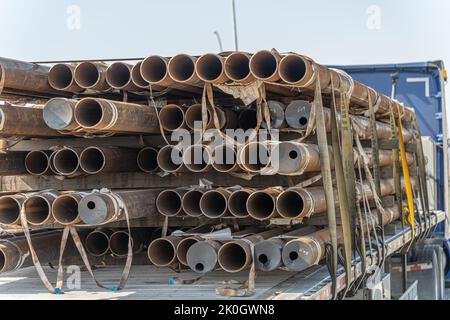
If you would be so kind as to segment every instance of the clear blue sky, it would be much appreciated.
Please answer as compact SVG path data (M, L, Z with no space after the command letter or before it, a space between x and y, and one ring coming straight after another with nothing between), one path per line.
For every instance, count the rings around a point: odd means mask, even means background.
M30 60L98 58L143 56L156 53L171 55L178 52L197 53L208 51L218 51L218 44L212 31L217 30L221 34L225 51L233 48L231 0L108 0L42 0L38 1L22 0L0 0L0 32L2 43L1 56ZM450 60L450 0L324 0L305 1L285 0L236 0L240 48L249 51L274 47L281 51L297 51L309 55L319 62L334 64L405 62L440 59ZM80 28L70 29L67 24L72 15L66 11L74 4L80 9ZM373 13L373 5L379 9L378 28L368 28L367 24Z

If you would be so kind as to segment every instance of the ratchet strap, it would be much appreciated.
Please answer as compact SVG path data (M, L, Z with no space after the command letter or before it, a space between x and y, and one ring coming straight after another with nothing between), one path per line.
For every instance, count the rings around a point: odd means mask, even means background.
M333 186L333 182L327 137L321 89L320 82L320 76L316 66L314 64L313 66L316 75L315 84L315 90L313 106L315 117L316 129L320 160L321 164L321 170L327 208L327 213L330 236L330 242L326 244L326 257L328 270L329 270L332 282L332 298L336 300L338 291L337 284L338 245L337 236L337 229L335 205Z
M400 109L400 105L397 103L397 111L398 135L400 152L402 168L404 179L405 188L407 199L408 212L406 218L406 222L410 225L411 231L411 240L409 245L407 249L409 251L414 241L415 235L415 220L414 213L415 213L413 196L410 176L409 169L407 161L405 147L403 137L403 129Z
M351 275L352 259L352 231L350 223L350 205L347 190L347 185L348 179L345 178L343 160L344 158L348 164L349 157L350 159L351 167L350 170L354 173L353 146L350 146L351 154L344 155L344 141L342 143L342 150L341 150L338 132L335 99L333 85L332 87L331 122L331 131L334 165L336 177L341 221L344 246L340 255L346 274L346 286L341 296L344 297L351 285L352 279ZM349 117L344 120L344 116L341 117L342 137L344 139L344 133L346 136L349 130L351 135L351 129ZM340 97L341 103L344 98L342 93ZM349 168L346 165L345 169Z

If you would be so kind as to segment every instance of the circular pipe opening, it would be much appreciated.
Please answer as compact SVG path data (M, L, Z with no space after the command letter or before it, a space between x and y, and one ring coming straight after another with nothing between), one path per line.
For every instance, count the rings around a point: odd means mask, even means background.
M277 200L277 209L280 215L286 218L294 218L298 217L302 214L304 207L304 201L302 196L298 192L287 190L280 194Z
M62 130L69 126L73 121L74 117L73 106L73 101L63 98L51 98L45 105L43 112L43 118L46 125L53 129L58 130Z
M192 190L190 191L189 191L183 196L182 201L182 206L185 213L190 216L197 217L201 216L202 212L200 206L200 200L203 194L203 192L196 190Z
M162 215L167 216L174 216L180 213L182 204L181 197L175 190L164 190L158 194L156 201L156 205L157 209Z
M172 146L166 146L159 150L157 157L157 161L158 165L163 171L172 172L176 171L177 170L181 167L183 163L181 150Z
M304 78L306 71L306 66L305 61L301 57L294 55L289 55L280 60L279 68L280 78L284 81L288 83L296 83L300 81Z
M96 85L100 80L100 73L96 65L92 63L88 62L83 62L79 64L76 66L74 74L75 76L75 80L78 85L83 88L90 88Z
M237 272L244 268L247 260L246 252L239 244L231 242L225 244L220 248L219 253L218 260L221 267L225 270L229 272Z
M210 155L206 147L202 146L195 145L187 148L183 156L183 162L188 170L195 172L201 172L205 170L208 166L210 162Z
M63 195L54 200L52 206L52 214L56 221L62 224L70 224L76 221L79 216L78 209L78 202L73 196L69 195Z
M200 200L200 206L202 213L206 216L210 218L216 218L221 216L225 214L227 210L227 199L223 194L215 190L211 190L204 193Z
M266 254L262 254L258 256L258 261L263 264L266 264L269 260Z
M25 200L24 204L24 208L26 219L30 224L37 225L44 223L49 217L51 212L51 206L48 200L41 196L37 195L29 198Z
M131 70L131 78L133 83L139 87L144 88L145 88L149 87L149 83L142 77L140 69L141 69L142 62L140 61L134 65Z
M194 238L186 238L181 241L180 242L177 247L177 257L179 261L180 262L185 265L187 265L187 253L190 247L199 241ZM196 270L198 271L202 271L203 269L201 270Z
M200 272L202 272L204 269L204 265L201 263L197 263L195 266L195 271Z
M149 56L142 62L140 70L143 79L150 83L156 83L162 80L166 77L168 71L167 66L165 59L159 56Z
M247 201L250 195L247 191L234 191L230 196L228 202L229 209L233 216L240 217L247 217L249 214L246 207Z
M250 60L248 56L244 54L234 53L227 57L225 64L225 72L228 78L234 81L240 81L246 79L250 75L250 71L249 64Z
M244 146L243 152L240 160L242 165L248 170L254 172L259 172L264 169L269 165L269 161L270 157L269 151L266 146L260 143L252 143Z
M27 154L27 155L25 159L25 165L26 169L30 174L37 175L41 175L45 173L46 173L49 168L49 158L46 152L42 151L32 151Z
M51 87L58 90L63 90L68 88L73 82L73 75L72 71L70 67L64 64L55 64L50 70L48 74L48 81Z
M272 215L275 210L275 202L272 196L265 192L256 192L249 196L247 203L247 210L252 217L256 219L261 220L268 219Z
M128 243L129 239L128 232L122 231L117 231L110 236L109 243L110 249L113 254L117 256L126 256L128 253ZM133 246L133 241L132 244Z
M192 130L197 129L201 128L202 124L202 106L199 104L195 104L188 107L188 108L185 113L185 121L187 126ZM207 111L207 126L210 125L211 117L210 111L208 109ZM198 122L197 124L197 128L195 126L196 122Z
M20 202L15 199L11 197L5 196L4 196L0 198L0 223L5 224L10 224L18 222L20 218L21 205Z
M244 130L252 129L256 128L257 124L257 114L256 110L252 109L246 109L239 113L238 120L238 126Z
M157 266L164 267L169 265L175 260L176 254L176 250L173 245L169 240L162 238L153 241L149 246L148 251L148 255L150 260L153 264Z
M158 151L156 149L152 148L145 148L141 150L140 151L137 156L137 162L138 166L142 171L147 172L152 172L158 169L158 164L157 159L158 155Z
M236 152L233 147L222 145L223 146L216 147L213 152L212 156L213 162L212 164L214 168L218 171L225 172L227 172L231 170L235 167L236 163Z
M70 149L64 149L57 151L53 159L55 169L61 174L65 175L69 175L77 171L77 170L79 166L79 158L77 154L74 150Z
M200 79L207 82L216 80L222 75L223 69L222 59L218 56L214 54L205 54L198 59L196 63L196 70L198 75Z
M104 153L99 148L95 147L89 147L82 151L80 158L80 165L83 171L89 174L95 174L101 171L105 167L106 163L106 159Z
M167 131L174 131L182 127L184 123L184 112L182 108L177 105L169 104L171 105L167 105L160 110L159 115L161 126Z
M169 62L168 68L170 76L174 80L179 82L183 82L188 80L194 76L195 72L195 64L191 57L182 53L171 58Z
M111 65L107 68L106 75L106 79L109 85L114 88L120 89L124 87L130 83L131 81L131 71L128 65L124 64L125 63L116 62Z
M90 232L87 236L85 242L86 251L90 254L94 256L100 256L104 255L108 252L109 248L109 239L108 235L103 232L98 231Z
M81 126L85 128L89 128L93 127L101 122L103 115L103 109L100 103L94 99L89 98L85 98L78 102L75 108L75 119L77 123Z
M293 251L292 250L289 254L289 259L293 261L297 260L299 256L297 252Z
M267 79L271 77L276 74L278 66L277 65L277 60L273 54L269 51L264 50L258 52L251 57L250 62L250 69L254 76L260 79Z

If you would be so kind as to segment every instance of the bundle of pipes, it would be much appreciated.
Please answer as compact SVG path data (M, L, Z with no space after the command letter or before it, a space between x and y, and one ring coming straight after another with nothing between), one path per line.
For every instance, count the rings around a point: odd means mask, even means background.
M106 228L99 228L90 232L87 236L84 244L87 252L93 256L100 257L110 253L115 257L120 257L118 258L126 257L128 253L128 242L129 236L128 229L124 229L114 230ZM132 253L135 254L142 252L144 249L150 242L151 235L154 230L147 228L131 228L131 235Z
M221 225L205 224L190 229L185 232L175 232L168 236L159 238L153 240L148 247L147 254L151 263L159 267L172 267L180 265L187 266L187 251L192 245L204 239L199 236L206 232L210 233L216 229L216 227L222 227Z
M325 192L322 186L304 188L292 187L284 190L279 187L271 187L263 189L245 188L236 186L231 188L204 189L196 188L191 189L187 188L171 189L164 190L157 195L156 202L156 208L161 215L168 216L181 216L185 215L194 217L205 216L212 219L227 217L245 218L249 217L262 221L279 217L289 219L299 219L326 211ZM362 185L357 185L357 200L362 201L366 199L371 201L374 197L369 182L364 181ZM381 179L380 183L381 191L380 197L395 194L394 179ZM416 184L416 179L412 176L411 181L413 188ZM337 189L336 194L335 200L338 205Z
M281 258L285 267L292 271L302 271L315 264L317 264L325 257L325 243L330 240L330 234L327 228L293 239L286 238L286 239L277 239L278 245L280 240L284 242L281 253ZM393 207L391 208L384 208L383 223L385 225L400 218L400 214L397 207ZM368 224L371 229L373 225L378 224L377 214L376 210L368 213L370 221ZM264 243L260 243L259 246L255 246L255 257L259 260L261 250L266 251L264 247L272 244ZM274 259L270 264L279 264L278 256L267 256L267 260ZM342 238L342 231L338 228L338 238ZM365 232L368 230L363 228ZM261 270L265 270L263 266Z
M53 174L71 177L75 177L85 174L91 174L118 172L134 172L140 169L145 172L151 172L157 170L156 159L157 150L150 148L146 148L139 150L130 148L98 147L93 146L82 149L67 147L52 151L48 150L43 150L31 151L25 155L25 168L27 172L33 175L48 175ZM8 166L7 162L3 165ZM20 162L15 164L19 166Z

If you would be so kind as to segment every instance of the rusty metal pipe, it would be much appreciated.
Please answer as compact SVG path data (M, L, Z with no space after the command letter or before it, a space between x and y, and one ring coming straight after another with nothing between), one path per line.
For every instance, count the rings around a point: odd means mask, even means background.
M276 205L276 201L277 197L281 192L281 190L274 188L268 188L266 189L257 191L253 193L248 197L246 207L249 214L252 218L259 220L267 220L278 216L278 211Z
M109 238L109 247L112 254L118 257L126 257L128 253L128 245L129 235L128 230L118 230L113 233ZM132 251L134 254L138 253L142 251L144 247L144 242L142 238L140 233L134 229L131 229L131 237Z
M204 145L191 145L185 149L183 156L183 162L185 166L189 171L194 172L205 172L210 171L212 167L211 162L211 156L208 147Z
M206 191L202 196L200 200L200 207L201 211L206 217L211 218L217 218L226 216L229 214L228 205L228 199L231 193L231 192L223 188L216 188L218 189L210 190Z
M43 119L47 126L52 129L57 130L71 131L77 129L78 125L75 121L74 114L74 110L77 100L57 97L49 100L45 105L43 111Z
M277 54L267 50L262 50L255 53L250 59L250 63L249 65L250 71L255 78L265 81L274 82L280 79L278 72L278 65L280 58Z
M151 242L148 248L148 255L149 259L155 266L162 267L166 267L174 265L178 262L177 258L177 254L176 250L179 243L181 241L180 237L172 236L167 236L169 237L161 238L157 239Z
M190 269L198 273L206 273L212 271L218 267L218 252L222 244L221 242L212 240L205 240L203 241L199 241L191 245L188 250L186 254L186 261Z
M167 131L171 132L180 129L186 128L185 117L185 108L175 104L166 104L159 112L159 117L162 128Z
M0 174L1 176L26 174L27 172L25 164L25 160L27 153L25 152L9 152L0 154Z
M306 227L302 227L283 234L279 237L276 237L261 241L255 244L254 249L254 253L255 265L258 270L265 271L271 271L276 269L282 265L282 250L286 242L290 241L294 237L299 237L310 234L318 230L317 228L312 226L308 226Z
M71 192L73 193L59 195L53 202L52 207L52 213L54 220L62 225L71 225L80 223L81 219L78 210L78 205L84 194L79 192Z
M230 144L223 144L214 148L211 154L212 163L212 167L217 171L226 173L231 172L239 171L240 168L237 162L237 154L236 150L234 146Z
M99 132L130 133L160 133L156 112L153 108L137 104L109 100L98 98L84 98L77 103L75 107L75 119L79 126L88 131Z
M177 253L177 258L180 263L186 266L188 266L187 257L187 253L190 248L191 247L195 244L199 242L205 240L199 236L191 236L189 237L184 238L178 243L176 251Z
M98 257L102 256L108 253L110 249L109 246L109 238L113 232L108 229L96 229L88 234L85 240L85 246L86 250L89 254L93 256Z
M52 207L54 200L58 197L59 193L57 192L44 192L39 194L33 195L24 200L23 204L23 208L25 213L26 219L29 224L37 226L38 225L52 224L55 221L52 214Z
M29 246L27 240L24 236L19 236L0 243L0 273L2 272L11 271L26 267L33 266L33 262L30 254L29 253ZM54 230L56 231L42 232L30 235L36 255L38 256L41 264L45 264L57 261L59 257L59 246L62 236L62 232ZM64 255L64 259L73 257L78 253L75 246L72 241L68 241Z
M269 111L270 117L270 125L271 129L278 129L285 126L286 125L285 118L285 111L286 107L283 103L276 101L272 100L268 100L267 103ZM261 123L261 127L265 129L267 129L267 124L264 118L263 117L263 122Z
M231 214L236 217L240 218L244 218L249 216L249 214L247 210L247 201L249 197L254 191L253 189L247 188L241 188L243 189L236 190L232 192L228 199L228 208Z
M253 261L252 252L250 245L250 243L256 244L264 239L270 238L278 235L282 234L283 230L279 228L274 228L269 230L261 232L255 235L248 236L243 239L238 239L226 242L220 248L218 252L218 262L222 269L228 272L235 273L243 270L249 267Z
M187 170L183 162L183 156L182 152L178 147L171 145L167 145L162 148L158 151L157 159L158 167L164 171L172 173L177 172L186 172Z
M40 137L60 137L61 134L47 126L43 118L43 108L24 107L5 105L0 105L0 118L2 125L0 129L0 136L6 137L11 136Z
M199 217L203 215L203 214L200 207L200 202L201 198L206 191L205 189L201 189L197 188L198 189L193 189L188 191L183 195L182 200L182 208L184 212L188 215L192 217Z
M190 129L194 130L195 128L195 122L199 122L197 125L199 129L202 125L202 105L200 104L195 104L188 107L185 113L185 120L186 124ZM207 128L211 126L211 121L212 117L209 108L207 111Z
M129 64L121 62L115 62L109 66L106 71L106 80L109 85L113 88L121 90L130 91L141 91L140 87L134 84L132 80L132 70L133 66Z
M158 168L158 164L157 159L158 155L158 151L156 148L150 147L146 147L142 149L138 152L137 159L137 165L142 172L150 173L155 172Z
M61 95L62 92L51 87L48 80L48 75L50 68L46 66L17 60L0 57L0 78L4 78L4 86L5 92L22 92L35 93L39 95L42 94Z
M241 83L250 83L254 81L255 77L251 74L249 66L251 57L249 54L242 52L234 52L226 57L224 64L224 71L227 77L233 81Z
M109 193L93 192L83 197L79 203L78 208L81 219L85 224L92 225L97 225L108 222L124 220L127 218L124 213L117 204L122 203L127 209L129 219L136 219L150 216L155 213L156 208L155 205L156 197L160 191L160 189L143 189L141 190L125 190L110 192Z
M257 113L255 109L251 108L247 108L247 109L241 111L238 116L238 127L243 129L244 131L249 129L253 129L256 128L257 124Z
M0 197L0 223L7 225L21 225L20 218L20 214L22 205L27 196L24 195L17 194L15 195L6 195Z
M195 71L197 75L202 81L217 84L221 84L227 82L229 79L225 73L224 64L225 58L219 55L210 53L201 56L196 60L195 67Z
M183 214L182 202L182 198L187 191L188 190L176 189L167 189L159 193L156 199L156 207L159 213L165 216L177 216Z
M267 143L263 142L251 142L246 144L238 150L237 157L239 166L245 171L252 173L261 173L269 169L270 163L270 152L269 154L270 147Z
M96 91L105 91L111 89L110 85L106 82L106 71L108 66L102 63L92 62L82 62L77 65L74 71L74 75L76 83L82 88L89 89Z
M193 56L185 54L178 54L169 59L168 66L167 65L169 75L172 80L179 83L191 85L200 85L201 81L197 75L195 71L195 66L197 58Z
M30 151L27 155L25 159L25 165L26 169L30 174L35 175L45 175L51 173L50 164L49 162L51 151L43 151L40 150L36 151Z
M142 77L141 73L141 69L142 61L139 61L132 67L131 72L131 79L134 84L138 87L142 89L146 89L150 87L150 84Z
M75 67L72 65L59 63L51 67L48 74L48 81L51 87L57 90L70 92L77 93L84 91L85 89L80 87L75 81L74 76L74 71Z
M83 171L80 166L80 157L81 149L65 147L61 149L54 152L53 161L54 168L58 174L65 176L69 176L73 177L78 176L83 174Z
M83 171L89 174L105 173L110 172L134 172L138 170L136 159L138 153L136 149L120 148L87 147L80 153L80 166Z

